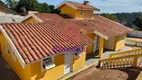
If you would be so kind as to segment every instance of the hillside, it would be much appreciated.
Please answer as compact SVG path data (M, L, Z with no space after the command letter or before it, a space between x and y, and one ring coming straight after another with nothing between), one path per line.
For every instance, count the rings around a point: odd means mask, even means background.
M125 24L127 26L131 27L133 25L132 21L133 21L137 18L141 16L142 16L142 12L135 12L131 13L119 13L111 14L117 16L117 18L118 18L120 23Z
M137 26L133 24L133 22L135 19L140 17L141 15L142 17L142 12L134 12L132 13L112 13L114 14L105 13L101 14L101 15L110 19L118 22L124 25L134 29L137 29Z

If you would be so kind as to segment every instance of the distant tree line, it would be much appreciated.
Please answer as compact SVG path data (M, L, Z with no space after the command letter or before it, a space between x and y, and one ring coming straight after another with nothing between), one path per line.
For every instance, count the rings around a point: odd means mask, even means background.
M116 21L128 27L132 28L136 30L142 30L142 12L135 12L131 13L115 13L111 14L107 13L102 13L101 15L105 17L114 21Z
M40 3L36 0L6 0L6 3L5 3L0 0L0 5L1 5L5 7L7 7L12 10L19 13L19 14L23 15L27 15L27 11L37 11L43 13L60 13L60 11L56 9L54 9L54 5L49 5L46 3Z

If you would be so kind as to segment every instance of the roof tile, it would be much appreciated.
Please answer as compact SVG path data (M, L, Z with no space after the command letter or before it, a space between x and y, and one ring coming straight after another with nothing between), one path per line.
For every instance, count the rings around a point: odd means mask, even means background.
M55 25L55 21L49 20L48 22L42 23L21 23L5 24L1 24L2 26L5 30L13 42L20 54L23 58L27 64L28 64L37 60L60 53L68 50L73 51L74 46L79 48L93 43L94 42L87 37L81 34L80 31L73 26L70 25L71 29L65 32L67 25L61 25L60 23L56 23Z

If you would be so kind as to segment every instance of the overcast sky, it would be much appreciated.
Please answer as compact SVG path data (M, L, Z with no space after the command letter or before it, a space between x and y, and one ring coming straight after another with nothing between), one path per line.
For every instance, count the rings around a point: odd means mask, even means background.
M88 0L90 1L90 5L92 5L100 9L101 9L101 13L105 13L104 12L106 13L109 12L109 13L124 12L142 12L142 0ZM56 5L64 1L65 0L37 0L42 3L45 2L49 4ZM78 2L82 2L85 0L69 0L72 1Z

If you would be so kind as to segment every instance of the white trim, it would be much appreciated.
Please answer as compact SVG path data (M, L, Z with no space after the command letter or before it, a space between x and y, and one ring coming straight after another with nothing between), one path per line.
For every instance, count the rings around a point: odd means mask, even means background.
M44 59L48 59L46 58L42 59L41 62L41 70L42 72L53 68L56 66L54 60L54 56L50 57L47 58L51 58L53 63L54 64L47 66L49 67L44 69L43 66L44 63L43 62Z
M42 23L43 21L39 18L33 14L31 14L27 16L20 21L21 23L31 17L35 18L38 22Z
M15 53L21 64L23 68L27 65L26 64L22 57L13 43L8 35L2 27L0 24L0 29L3 34L8 42L9 42L11 47L12 47L12 49Z
M109 37L97 31L94 31L94 33L98 35L107 40L109 39Z
M77 8L77 7L71 4L66 1L65 1L61 3L54 8L57 9L65 4L72 8L76 10Z
M10 47L7 41L5 42L5 53L10 56ZM8 52L7 52L7 49L8 49ZM9 52L9 53L8 53Z
M13 60L16 61L16 56L15 52L11 49L11 55Z

